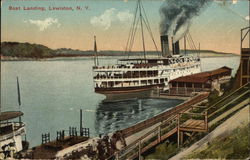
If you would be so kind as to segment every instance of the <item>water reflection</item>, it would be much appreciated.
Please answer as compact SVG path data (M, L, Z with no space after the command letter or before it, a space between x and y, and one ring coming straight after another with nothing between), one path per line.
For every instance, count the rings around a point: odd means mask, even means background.
M115 102L109 103L105 103L101 102L98 107L96 113L95 129L98 135L99 134L104 134L112 132L116 130L126 128L143 120L147 119L156 115L167 109L169 109L181 103L183 101L181 100L157 99L132 99L134 100Z

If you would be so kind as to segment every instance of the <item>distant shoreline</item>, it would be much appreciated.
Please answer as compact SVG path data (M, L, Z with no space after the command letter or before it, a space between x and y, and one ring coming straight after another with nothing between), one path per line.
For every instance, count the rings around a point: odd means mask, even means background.
M43 61L60 60L79 60L79 58L92 58L95 56L89 55L80 55L76 56L60 56L40 58L36 58L20 57L13 57L1 56L1 62L8 61ZM219 54L217 55L206 55L202 56L201 54L201 58L213 58L230 57L236 57L241 55L232 54L226 55ZM117 55L118 56L110 55L102 55L98 57L104 58L103 57L123 57L125 56ZM133 56L130 56L130 57L134 57ZM134 56L135 57L137 57L138 56Z
M75 59L77 60L80 57L94 57L96 54L96 52L92 50L81 50L68 48L64 48L52 49L46 46L39 44L24 43L16 42L1 42L1 61L39 61L54 60L58 59L62 60ZM131 57L139 57L144 54L143 53L142 51L133 51L129 52L118 50L99 50L97 54L101 57L106 56L111 57L109 56L116 57L124 57L129 55ZM200 54L201 57L212 57L233 56L238 56L234 53L229 53L221 52L210 50L191 50L189 49L185 51L188 55L195 55ZM146 50L147 54L150 57L154 56L154 58L159 56L158 55L162 53L159 51ZM184 49L179 51L184 54Z

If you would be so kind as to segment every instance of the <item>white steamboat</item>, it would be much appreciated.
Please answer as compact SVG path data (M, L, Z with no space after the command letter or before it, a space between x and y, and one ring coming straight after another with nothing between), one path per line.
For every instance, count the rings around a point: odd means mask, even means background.
M128 99L135 98L146 98L151 96L153 90L156 89L168 90L168 82L173 79L184 76L201 72L201 66L199 54L195 54L189 55L186 54L186 36L184 36L184 45L185 49L182 54L179 47L179 40L174 42L172 36L172 46L169 45L170 40L168 35L161 35L161 47L162 51L160 56L156 58L146 58L146 54L143 33L143 21L150 33L152 33L150 29L148 22L143 16L142 11L142 6L140 1L138 1L137 10L139 10L139 15L134 17L134 23L141 22L142 37L144 58L137 58L119 59L117 65L107 66L98 66L98 56L95 57L95 66L93 67L95 92L98 93L103 94L107 97L105 101L112 101ZM136 26L132 26L131 32L128 39L133 41L133 37L136 31ZM95 40L95 50L97 54L96 42ZM131 46L127 47L127 48L131 49ZM126 43L131 45L132 43ZM151 35L153 40L152 34Z

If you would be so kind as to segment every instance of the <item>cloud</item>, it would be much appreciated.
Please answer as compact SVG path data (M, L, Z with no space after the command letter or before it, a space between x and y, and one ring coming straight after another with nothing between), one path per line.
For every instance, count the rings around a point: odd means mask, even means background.
M131 14L127 9L126 11L120 12L117 13L117 18L122 22L126 22L131 20L132 18L133 20L133 14Z
M104 12L103 14L99 16L100 17L95 16L91 18L90 23L94 26L98 26L103 27L104 30L106 30L111 26L111 22L112 22L114 17L114 13L116 9L114 8L110 8L112 9L109 9L105 11Z
M244 18L248 21L250 20L250 16L249 15Z
M38 27L40 31L44 31L45 30L50 26L55 25L58 27L62 26L61 25L58 21L58 19L49 17L50 18L47 18L43 20L33 20L31 19L26 21L26 20L23 22L33 24L37 26Z
M96 27L100 27L104 30L106 30L110 28L112 24L112 22L117 21L121 23L126 23L132 20L134 15L127 10L118 12L117 9L113 8L111 8L106 10L99 16L95 16L90 19L90 23L94 26Z

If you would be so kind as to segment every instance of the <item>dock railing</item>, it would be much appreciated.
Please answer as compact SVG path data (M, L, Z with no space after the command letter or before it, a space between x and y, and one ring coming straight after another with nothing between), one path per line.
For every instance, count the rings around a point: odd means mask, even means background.
M197 103L200 102L208 97L209 93L205 92L198 95L194 97L190 100L179 105L174 108L147 120L139 123L133 126L123 130L122 131L126 138L127 137L142 130L152 126L158 123L159 123L159 125L149 131L133 142L127 146L123 148L115 154L108 158L109 159L132 159L137 157L146 151L150 148L154 146L168 138L170 136L177 132L177 117L179 112L184 112L189 109L192 105Z
M250 89L250 83L248 83L243 86L239 88L225 97L220 100L214 104L209 107L205 110L208 114L208 120L210 121L214 119L226 110L229 110L231 108L237 103L237 104L246 99L249 98L250 92L249 87Z
M116 154L114 157L118 158L122 160L128 159L132 159L143 153L153 146L154 146L164 140L177 131L176 125L176 121L177 115L170 117L165 121L163 122L158 126L149 131L138 139L124 148L118 152ZM109 158L110 160L111 158L111 157Z
M207 98L209 94L208 92L204 92L194 97L190 100L179 105L167 111L149 119L141 122L133 126L122 130L122 134L123 133L125 137L127 137L142 130L160 122L162 122L168 119L168 117L175 115L177 115L180 111L184 111L190 108L190 106L199 102Z

